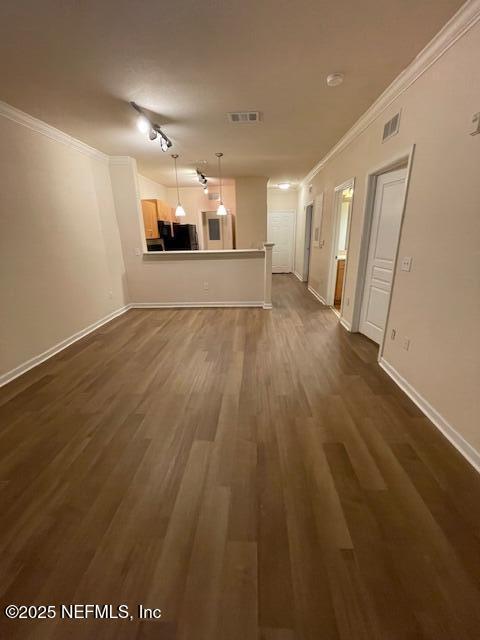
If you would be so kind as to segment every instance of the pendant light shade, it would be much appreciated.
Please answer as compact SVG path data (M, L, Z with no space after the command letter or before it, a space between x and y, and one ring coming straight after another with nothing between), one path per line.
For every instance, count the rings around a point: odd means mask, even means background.
M220 203L218 207L216 212L218 216L227 216L227 211L224 205L223 200L222 178L221 169L221 158L223 157L223 153L219 152L216 155L218 159L218 171L219 175L220 195Z
M177 217L182 217L186 216L186 213L182 206L179 203L176 208L175 215Z
M177 162L178 154L171 154L174 161L175 173L176 182L177 198L177 206L175 212L175 217L185 217L186 213L180 201L178 181Z

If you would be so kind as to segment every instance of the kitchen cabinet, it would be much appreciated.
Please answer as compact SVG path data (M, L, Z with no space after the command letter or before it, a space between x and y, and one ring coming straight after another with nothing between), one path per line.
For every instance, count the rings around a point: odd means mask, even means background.
M159 220L173 222L175 219L174 213L169 204L157 199L143 199L141 202L145 235L147 239L159 238L158 223Z

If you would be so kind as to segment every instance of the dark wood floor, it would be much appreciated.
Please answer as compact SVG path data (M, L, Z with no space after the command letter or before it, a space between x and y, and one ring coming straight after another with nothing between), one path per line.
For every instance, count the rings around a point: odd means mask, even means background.
M29 639L293 640L407 640L419 638L458 640L480 638L480 478L376 364L376 347L364 337L345 333L334 314L317 302L293 276L274 276L274 309L131 310L0 391L1 605L0 638ZM135 617L137 604L163 609L162 621L8 621L2 609L10 604L127 603Z

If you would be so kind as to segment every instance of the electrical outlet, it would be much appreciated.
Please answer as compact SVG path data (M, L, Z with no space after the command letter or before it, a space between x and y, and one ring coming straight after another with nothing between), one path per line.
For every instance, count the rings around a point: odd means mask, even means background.
M135 248L135 254L136 256L140 256L141 254L141 252L139 248Z
M391 340L395 340L396 334L396 329L392 329L391 332Z
M108 294L109 296L109 298L113 298L113 292L111 289Z
M407 272L409 272L411 269L412 261L412 257L404 257L402 260L401 266L401 270Z
M206 280L203 284L203 287L204 291L208 291L209 289L209 284Z
M410 346L410 339L406 337L403 342L403 349L408 351Z

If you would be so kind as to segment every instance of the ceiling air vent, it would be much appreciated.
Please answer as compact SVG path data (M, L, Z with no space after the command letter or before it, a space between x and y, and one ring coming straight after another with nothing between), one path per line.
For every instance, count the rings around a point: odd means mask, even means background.
M383 142L398 133L399 129L400 119L400 112L396 113L389 121L385 123L383 131L382 142Z
M260 112L256 111L246 111L242 112L231 112L227 114L229 122L236 124L245 123L256 123L260 121Z

